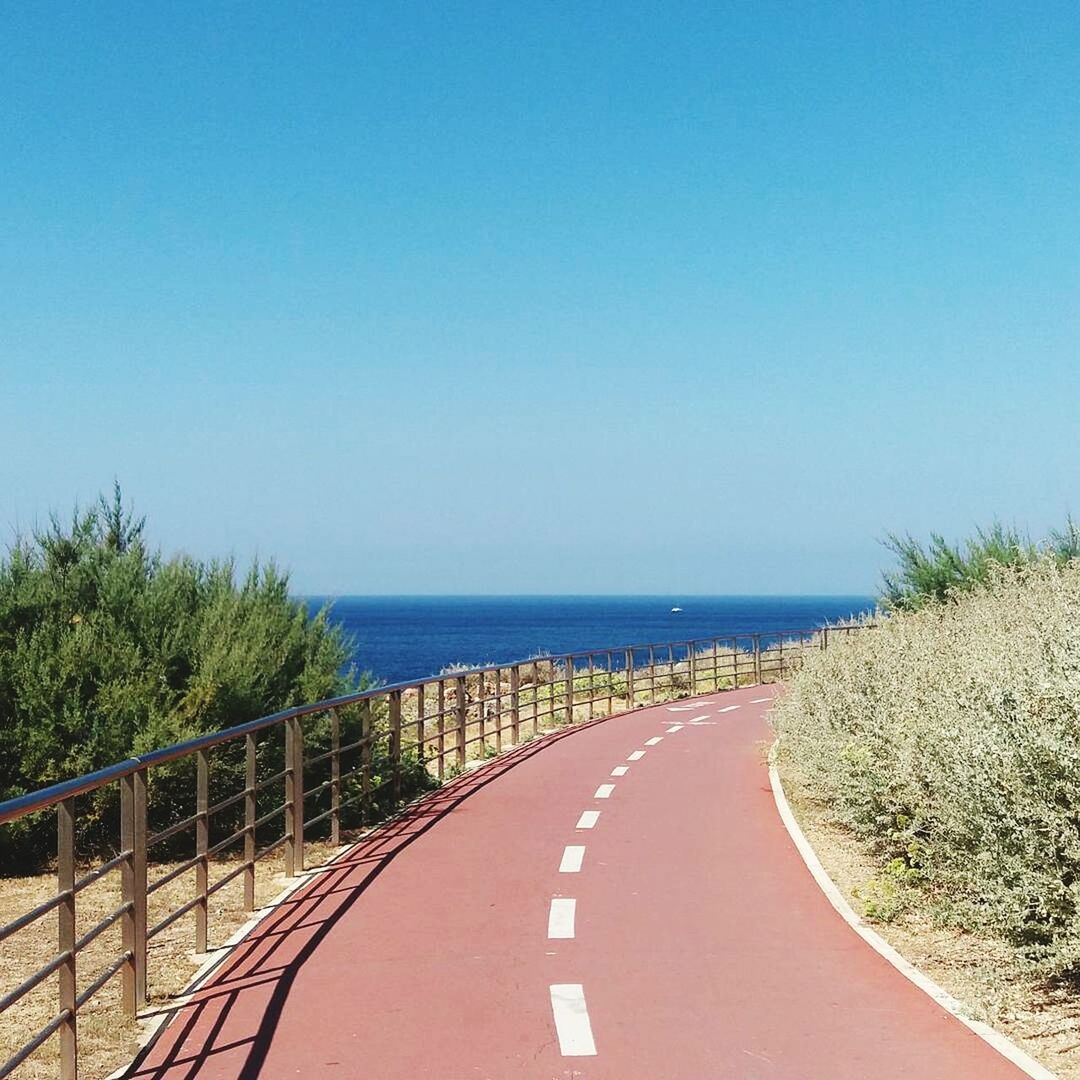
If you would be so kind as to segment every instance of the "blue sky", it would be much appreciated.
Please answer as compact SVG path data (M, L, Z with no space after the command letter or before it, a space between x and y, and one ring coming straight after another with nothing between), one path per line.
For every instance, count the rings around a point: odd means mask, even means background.
M9 535L120 481L166 550L277 557L305 592L868 592L888 557L877 541L888 529L961 535L996 516L1039 535L1078 508L1077 404L1080 400L1080 9L1070 4L276 4L0 5L0 522Z

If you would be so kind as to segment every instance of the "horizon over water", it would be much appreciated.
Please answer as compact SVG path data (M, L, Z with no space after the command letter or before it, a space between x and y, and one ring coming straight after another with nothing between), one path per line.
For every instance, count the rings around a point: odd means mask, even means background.
M353 658L358 668L390 683L433 676L449 664L505 664L546 653L555 654L755 632L769 633L812 628L875 608L875 597L858 595L830 596L671 596L530 596L310 595L303 597L313 614L323 603L331 603L330 618L355 639Z

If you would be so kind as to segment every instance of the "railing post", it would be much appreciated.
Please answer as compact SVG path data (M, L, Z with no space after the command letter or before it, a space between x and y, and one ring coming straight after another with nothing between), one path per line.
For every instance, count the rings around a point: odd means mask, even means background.
M595 670L594 659L594 655L589 652L588 659L588 707L587 718L591 721L594 717L594 693L595 689L594 682L594 674Z
M760 685L762 682L762 670L761 641L760 634L753 634L753 641L755 682Z
M532 712L531 710L532 727L532 734L534 738L538 734L539 730L540 690L540 669L537 659L532 659L531 664Z
M548 707L546 714L546 722L549 727L554 724L554 717L556 709L555 702L556 694L555 690L556 682L556 663L554 657L548 660L548 680L549 694L547 699Z
M121 970L122 986L122 1004L125 1015L133 1019L137 1014L135 966L134 869L134 797L133 778L130 774L120 779L120 844L122 852L127 853L121 868L121 899L126 910L121 920L122 949L127 958Z
M655 650L655 646L651 643L648 648L649 650L649 704L653 706L656 702L656 693L655 689L656 675Z
M455 680L456 686L457 740L457 765L460 770L465 767L466 753L466 681L464 675L458 675Z
M502 737L503 727L502 700L503 670L500 666L495 669L495 746L497 755L502 752Z
M519 741L519 728L520 724L519 707L520 669L518 665L514 665L510 670L511 718L511 736L512 744L516 746Z
M697 685L696 662L696 656L695 643L692 641L688 643L688 669L690 684L690 692L691 696L696 695Z
M565 661L566 691L566 698L565 715L567 725L572 725L574 718L573 714L574 694L574 656L568 655Z
M202 749L197 752L197 778L195 830L196 836L196 893L198 900L195 908L196 938L195 953L205 953L207 949L208 897L208 873L209 823L208 818L209 796L209 767L208 750Z
M336 846L340 844L340 812L341 790L340 733L340 718L337 710L332 708L329 712L331 731L331 834L330 839L332 845Z
M628 701L628 706L631 711L635 708L634 667L634 657L632 647L625 650L626 661L625 670L626 670Z
M606 715L610 715L613 711L613 678L614 674L613 661L613 653L609 650L606 654L607 684L607 704Z
M829 628L824 626L821 636L821 648L824 652L828 647L828 642Z
M60 1041L60 1080L77 1080L77 1026L76 1003L77 990L75 945L76 941L74 835L74 797L57 803L57 816L58 892L63 898L58 908L58 952L66 958L59 970L59 1011L64 1018L59 1029Z
M417 760L420 767L426 770L427 763L425 749L426 732L425 727L426 721L425 712L426 708L425 697L425 684L421 683L417 686L416 705L417 709L416 736L415 740Z
M244 852L245 868L243 877L244 889L244 910L250 912L254 910L255 902L255 865L256 843L255 829L256 813L256 784L257 768L256 737L254 733L249 733L245 740L245 823Z
M486 690L484 677L481 672L477 677L477 692L476 696L478 729L481 756L485 756L487 747L486 738L486 727L485 704Z
M134 947L135 995L137 1008L145 1006L148 999L147 984L148 980L147 963L147 769L138 769L133 776L133 835Z
M371 699L366 697L360 702L361 735L360 758L361 798L362 818L366 825L370 813L371 779L371 768L373 757L373 733Z
M286 838L284 859L286 877L294 877L296 872L296 810L294 764L294 731L291 720L286 720L284 724L284 740L285 801L284 822Z
M390 724L389 745L392 773L392 791L395 804L400 801L401 793L401 712L402 694L401 690L392 690L389 696L389 716Z
M437 775L440 781L444 780L445 768L445 751L446 747L445 736L445 680L439 679L437 686L437 695L438 717L437 723L438 737L438 752Z
M292 720L295 729L293 742L294 756L295 838L295 872L300 873L305 870L304 829L305 802L304 787L304 748L302 720L297 717Z

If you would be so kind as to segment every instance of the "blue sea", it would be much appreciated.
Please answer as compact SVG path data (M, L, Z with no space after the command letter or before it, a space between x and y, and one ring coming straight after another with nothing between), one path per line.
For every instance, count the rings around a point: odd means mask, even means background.
M874 598L863 596L518 596L434 596L306 597L312 609L330 602L331 616L355 639L355 665L390 684L433 675L452 662L474 666L507 663L546 653L557 654L651 642L682 641L748 632L772 633L820 626L874 608Z

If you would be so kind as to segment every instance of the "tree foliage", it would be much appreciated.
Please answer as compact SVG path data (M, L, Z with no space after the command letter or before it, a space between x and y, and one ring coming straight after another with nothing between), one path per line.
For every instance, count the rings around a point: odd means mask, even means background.
M126 509L118 485L111 500L102 499L89 510L76 510L67 524L53 516L48 527L14 543L0 562L0 800L112 764L127 757L302 703L345 693L359 684L354 670L345 668L351 644L323 609L312 617L304 604L289 597L288 577L271 563L255 565L241 575L231 560L203 562L182 555L166 558L146 545L143 520ZM21 855L48 844L49 823L7 830L0 844ZM89 824L107 812L108 793L82 817ZM168 787L168 769L154 771L159 788Z
M910 535L888 534L884 543L897 559L897 568L883 574L882 604L890 611L915 611L930 603L937 603L988 582L993 568L1002 566L1016 568L1029 565L1044 555L1063 563L1080 556L1080 529L1069 516L1064 529L1051 531L1045 541L1038 545L1015 529L996 522L987 528L977 528L975 535L958 544L951 544L940 534L931 534L929 544L924 545Z

